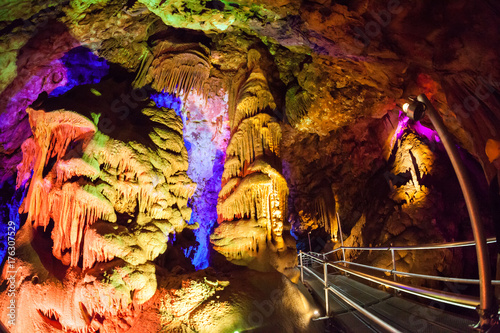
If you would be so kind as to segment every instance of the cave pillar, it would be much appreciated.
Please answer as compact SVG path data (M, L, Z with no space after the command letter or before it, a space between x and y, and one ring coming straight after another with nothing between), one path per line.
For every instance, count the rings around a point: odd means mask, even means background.
M250 50L248 57L247 73L240 87L235 90L236 96L232 96L236 102L234 109L230 111L231 137L226 153L226 159L217 209L219 217L219 224L211 238L214 248L229 260L239 264L246 265L266 249L279 253L287 248L283 236L285 215L287 210L288 188L286 181L281 174L280 144L281 140L281 127L276 118L270 114L277 107L269 90L267 79L259 65L260 54L255 50Z

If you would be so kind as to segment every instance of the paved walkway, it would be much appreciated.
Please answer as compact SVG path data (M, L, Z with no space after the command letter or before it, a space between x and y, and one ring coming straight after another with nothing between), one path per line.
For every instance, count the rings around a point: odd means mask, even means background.
M330 274L328 279L331 286L347 295L359 305L365 308L381 319L402 332L437 332L441 333L454 332L475 332L469 326L476 322L442 310L417 303L368 286L342 275L336 275ZM340 332L353 332L357 333L372 332L385 332L385 330L372 322L330 292L329 297L329 316L333 318ZM325 304L323 283L304 269L304 282L321 303Z

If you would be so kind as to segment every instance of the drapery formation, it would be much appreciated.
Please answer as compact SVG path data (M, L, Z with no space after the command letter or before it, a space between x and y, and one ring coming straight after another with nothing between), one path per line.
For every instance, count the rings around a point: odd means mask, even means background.
M220 192L217 209L219 218L219 224L211 238L214 248L228 258L242 264L247 264L263 250L268 242L273 242L276 249L284 249L284 244L282 235L288 192L287 182L279 172L281 168L280 153L281 129L277 119L265 112L272 112L276 107L266 79L258 64L260 55L256 50L250 50L248 57L248 74L246 80L237 93L235 108L230 116L231 130L231 137L226 153L226 160L222 177L222 188Z
M174 110L146 107L141 112L148 120L142 129L149 134L146 140L140 136L127 142L112 138L99 131L94 123L84 116L70 111L60 110L49 112L28 109L33 136L22 144L23 160L18 169L18 187L26 185L31 176L27 195L20 207L20 212L28 214L27 223L33 222L33 228L42 227L46 230L53 220L51 235L53 241L52 254L65 265L73 267L80 266L84 271L91 270L98 263L108 262L116 258L123 260L131 272L140 267L143 272L154 272L141 277L137 274L138 281L131 281L129 288L137 291L139 301L143 302L150 298L156 289L153 260L166 250L169 234L182 231L192 212L187 203L197 187L186 174L188 166L187 151L183 144L182 122Z
M205 84L209 78L210 70L210 62L208 58L209 49L200 44L191 43L183 44L177 44L167 41L161 41L153 48L151 53L148 52L143 55L143 61L133 85L139 88L151 83L153 89L179 95L183 94L186 99L190 91L193 90L205 96L207 95L207 88Z

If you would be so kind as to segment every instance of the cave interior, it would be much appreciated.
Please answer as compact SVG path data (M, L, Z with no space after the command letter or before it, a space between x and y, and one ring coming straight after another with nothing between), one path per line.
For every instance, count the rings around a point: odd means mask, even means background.
M407 116L404 106L412 96L425 94L436 109L465 166L477 200L484 237L495 237L500 224L498 178L500 167L500 4L492 0L460 0L451 2L380 0L127 0L7 0L0 4L0 259L2 265L0 291L0 321L12 332L325 332L324 323L311 321L318 306L299 280L298 251L324 253L342 246L359 247L409 246L474 240L466 201L444 144L428 116L416 121ZM473 247L424 251L395 251L395 261L399 271L450 277L478 278L477 255ZM346 260L391 269L393 264L390 253L347 251ZM422 287L442 289L443 283L408 277L403 282ZM496 274L496 245L489 245L488 254L493 278ZM7 305L14 303L17 309L13 318ZM477 287L468 287L465 293L478 294Z

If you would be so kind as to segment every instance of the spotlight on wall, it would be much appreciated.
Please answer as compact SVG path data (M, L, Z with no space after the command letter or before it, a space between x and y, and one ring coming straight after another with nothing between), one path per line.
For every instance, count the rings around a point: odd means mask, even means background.
M424 115L426 110L426 106L424 103L417 100L413 97L409 97L410 102L403 105L403 110L407 115L410 119L417 121L418 121L423 118Z

